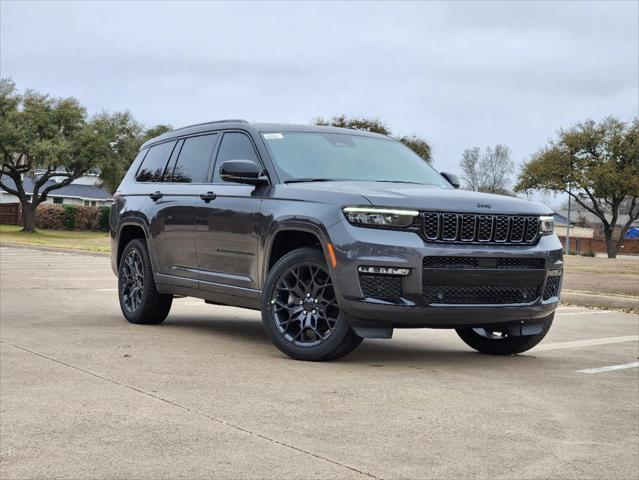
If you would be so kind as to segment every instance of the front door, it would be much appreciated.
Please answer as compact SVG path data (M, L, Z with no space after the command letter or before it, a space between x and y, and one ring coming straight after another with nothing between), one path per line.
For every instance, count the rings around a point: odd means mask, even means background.
M257 295L257 247L258 243L257 220L260 214L261 198L256 192L256 188L251 185L223 182L219 176L219 167L225 160L251 160L261 164L251 139L244 132L225 132L219 146L213 177L213 183L202 188L200 202L196 210L196 244L200 273L200 289L226 294L252 297Z

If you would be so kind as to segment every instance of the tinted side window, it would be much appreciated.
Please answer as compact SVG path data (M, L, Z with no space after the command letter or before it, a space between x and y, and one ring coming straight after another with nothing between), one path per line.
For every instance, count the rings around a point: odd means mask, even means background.
M175 144L175 142L169 142L157 145L150 148L136 176L136 180L139 182L157 182L162 181L162 178L167 162Z
M222 163L227 160L254 160L259 166L260 163L252 143L248 136L244 134L235 132L229 132L224 134L218 153L215 169L214 178L214 182L220 182L219 169Z
M184 139L179 139L175 147L172 152L168 163L164 173L162 181L166 182L170 182L176 164L177 158L180 152L182 146L184 142Z
M186 138L182 147L173 172L171 182L194 183L203 183L207 181L208 173L212 154L216 139L216 134L212 134Z

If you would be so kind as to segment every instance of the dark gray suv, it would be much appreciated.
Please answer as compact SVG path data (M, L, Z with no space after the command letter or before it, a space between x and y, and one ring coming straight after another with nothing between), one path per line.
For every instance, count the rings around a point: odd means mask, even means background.
M439 173L401 143L379 134L331 127L257 124L233 120L201 124L171 131L145 143L120 186L111 213L112 266L119 278L119 299L125 318L135 324L158 324L167 317L174 296L202 297L207 303L260 309L266 332L278 348L293 358L308 360L330 360L351 352L365 338L390 338L394 328L454 328L465 343L483 353L508 355L524 352L540 342L550 328L559 299L563 265L560 241L554 233L552 211L543 205L508 197L459 190L455 175Z

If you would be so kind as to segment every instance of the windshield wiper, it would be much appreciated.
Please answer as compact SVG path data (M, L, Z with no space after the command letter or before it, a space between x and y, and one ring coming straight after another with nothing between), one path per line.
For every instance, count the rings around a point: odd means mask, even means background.
M293 179L283 182L287 184L292 183L296 183L317 182L323 182L334 181L333 179L325 178L295 178L297 179Z
M375 182L388 183L396 183L411 184L424 185L428 185L430 184L425 184L423 183L410 181L398 180L375 180Z

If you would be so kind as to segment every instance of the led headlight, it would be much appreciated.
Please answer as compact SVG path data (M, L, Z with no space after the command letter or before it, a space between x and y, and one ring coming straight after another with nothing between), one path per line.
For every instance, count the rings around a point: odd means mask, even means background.
M551 234L554 232L554 217L552 216L540 216L540 230L539 230L542 235L546 235Z
M351 224L361 226L384 227L406 227L412 224L419 212L414 210L392 209L361 207L345 207L343 211L347 219Z

